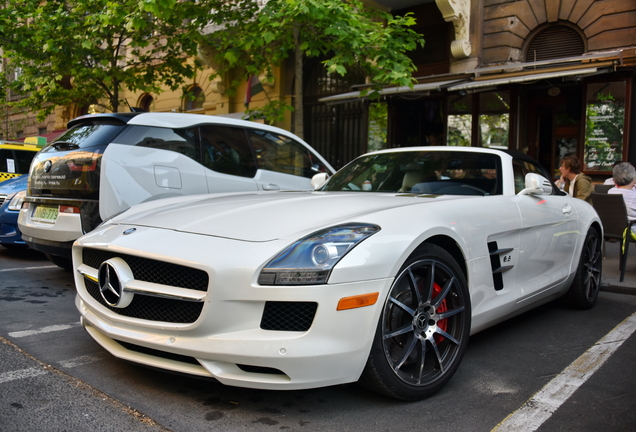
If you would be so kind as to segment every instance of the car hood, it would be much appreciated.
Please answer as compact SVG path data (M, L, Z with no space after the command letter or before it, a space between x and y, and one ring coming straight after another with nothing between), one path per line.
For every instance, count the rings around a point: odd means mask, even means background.
M27 187L28 176L26 174L21 176L12 178L4 181L0 182L0 194L11 195L15 193L26 189Z
M356 218L395 208L423 204L434 200L465 199L470 197L446 196L403 196L391 194L317 192L268 192L262 193L203 195L161 200L132 207L129 211L113 219L113 222L129 225L139 225L248 241L270 241L276 239L296 237L302 232L311 231L343 222L357 222Z

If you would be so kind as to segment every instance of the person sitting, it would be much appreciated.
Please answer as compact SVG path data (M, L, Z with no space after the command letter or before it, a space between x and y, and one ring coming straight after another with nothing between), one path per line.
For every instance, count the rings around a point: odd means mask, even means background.
M591 204L591 193L593 189L590 177L580 172L580 164L579 159L575 156L566 156L561 160L561 164L559 169L561 173L561 177L557 183L563 190L573 197L581 199Z
M631 221L636 220L636 191L633 186L636 182L636 169L628 162L622 162L613 167L613 179L616 186L608 190L608 194L622 194L626 206L628 219ZM633 227L631 235L632 240L636 240L636 234Z
M613 185L615 184L613 178L614 177L609 177L611 178L606 179L603 184L606 185ZM623 162L621 161L616 161L615 163L614 161L613 167L617 166L619 164Z

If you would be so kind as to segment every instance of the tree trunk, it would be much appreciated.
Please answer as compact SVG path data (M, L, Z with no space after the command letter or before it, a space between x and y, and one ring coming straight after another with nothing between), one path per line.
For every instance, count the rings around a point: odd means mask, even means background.
M111 100L112 110L115 113L119 112L119 81L115 80L114 81L113 87L113 92L111 96Z
M295 75L294 98L294 108L295 112L294 129L294 133L302 139L304 139L304 135L303 120L304 116L303 101L303 54L300 48L300 30L298 26L295 26L293 31L295 46Z

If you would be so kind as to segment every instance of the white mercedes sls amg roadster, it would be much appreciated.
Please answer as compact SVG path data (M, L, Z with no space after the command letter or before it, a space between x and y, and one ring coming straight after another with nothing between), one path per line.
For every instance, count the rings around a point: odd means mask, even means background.
M354 382L397 399L417 400L434 394L452 377L461 362L470 335L537 306L561 297L575 308L591 308L597 300L601 275L603 230L593 207L558 190L538 163L522 154L483 148L419 147L380 151L360 156L311 192L256 192L187 196L138 204L76 241L72 251L81 323L94 339L116 357L157 368L213 378L227 385L264 389L304 389ZM317 174L313 183L325 181Z

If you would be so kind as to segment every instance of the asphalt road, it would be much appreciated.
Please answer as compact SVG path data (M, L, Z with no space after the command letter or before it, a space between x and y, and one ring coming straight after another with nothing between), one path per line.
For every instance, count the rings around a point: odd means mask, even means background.
M519 430L558 431L636 431L636 296L602 292L596 307L585 312L568 309L557 303L548 304L473 336L459 371L445 388L430 399L412 403L399 402L373 394L353 384L313 390L278 392L227 387L213 381L166 373L117 360L97 345L79 325L79 315L75 307L72 274L57 268L36 252L15 253L0 248L0 431L217 431L335 431L493 431Z

